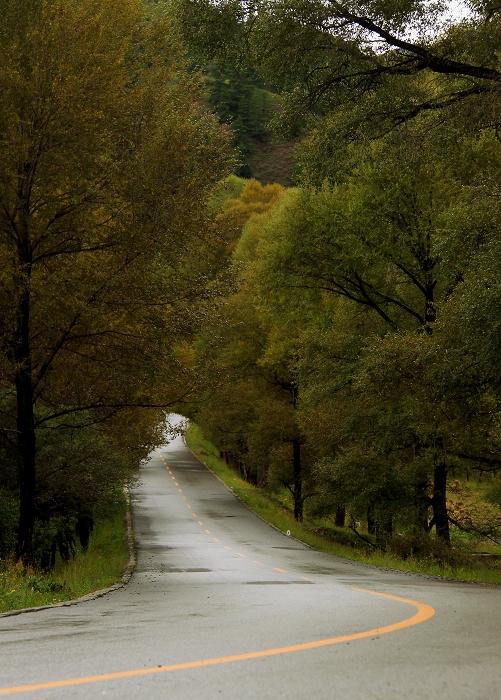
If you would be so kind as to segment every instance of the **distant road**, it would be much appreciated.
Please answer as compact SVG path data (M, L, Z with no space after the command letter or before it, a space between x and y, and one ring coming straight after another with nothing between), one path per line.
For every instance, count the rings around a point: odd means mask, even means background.
M0 619L0 694L25 698L136 698L170 700L246 699L349 700L495 700L501 697L501 589L440 581L420 576L379 570L315 551L276 531L247 510L192 454L180 438L152 454L133 497L134 526L139 558L136 572L128 586L92 602Z

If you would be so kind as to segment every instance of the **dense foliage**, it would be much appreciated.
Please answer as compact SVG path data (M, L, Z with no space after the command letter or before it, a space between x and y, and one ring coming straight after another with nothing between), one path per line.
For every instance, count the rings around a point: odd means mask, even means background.
M501 38L501 15L497 5L474 3L464 21L444 17L449 3L399 2L261 2L182 0L177 4L179 26L200 54L249 68L281 85L286 105L278 126L290 133L302 128L300 187L283 192L267 211L240 222L242 234L232 258L241 282L201 335L196 349L200 363L210 367L204 401L196 417L222 451L255 481L284 484L292 493L298 519L304 502L309 512L342 519L346 512L355 531L364 523L374 543L407 554L418 551L448 551L452 533L468 542L499 540L501 524L498 472L501 467L499 321L501 148L498 127L501 76L497 47ZM250 183L240 198L265 197L256 184ZM466 481L472 473L483 480L475 494Z
M167 407L185 393L191 381L181 345L193 327L197 303L218 292L220 235L208 219L206 204L217 181L230 170L226 135L213 115L201 109L199 78L189 73L162 6L146 8L140 0L120 0L111 4L98 0L24 1L2 0L0 38L0 308L1 330L0 379L1 440L0 447L0 554L10 554L17 534L17 553L25 562L36 561L49 567L56 549L67 559L77 535L85 548L93 521L158 440Z

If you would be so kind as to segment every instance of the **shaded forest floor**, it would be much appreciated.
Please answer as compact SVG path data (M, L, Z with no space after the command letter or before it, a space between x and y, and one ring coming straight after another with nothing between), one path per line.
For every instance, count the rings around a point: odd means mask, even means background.
M460 563L450 564L427 558L408 557L404 559L394 554L364 547L362 542L347 528L336 527L325 521L313 521L305 520L301 523L295 522L292 511L292 505L285 494L273 492L254 486L243 479L220 458L218 449L205 438L200 428L192 422L186 434L186 443L198 458L225 483L242 502L251 510L283 532L290 531L291 536L316 549L348 559L376 566L453 579L495 584L501 584L501 560L495 560L487 562L471 556L462 557Z

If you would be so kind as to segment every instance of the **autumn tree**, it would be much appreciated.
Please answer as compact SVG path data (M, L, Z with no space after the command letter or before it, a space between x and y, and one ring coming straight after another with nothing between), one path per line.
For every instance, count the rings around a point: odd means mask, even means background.
M104 444L117 449L134 449L140 458L151 444L165 408L184 392L189 381L176 352L176 341L190 329L190 303L211 293L218 274L207 262L214 234L206 219L205 204L216 181L228 172L227 139L213 118L201 109L197 79L186 72L180 50L173 40L163 8L148 9L138 0L123 0L110 4L95 0L17 2L3 0L0 34L0 115L1 329L2 440L9 456L17 459L20 509L17 554L30 561L35 521L48 506L42 492L59 471L58 486L48 500L61 500L61 493L84 491L85 478L78 479L80 457L93 463L94 492L99 491L99 475L109 472L100 468L97 454ZM76 431L81 430L93 443L79 444ZM138 410L148 408L147 418Z
M294 505L294 515L299 521L303 516L303 505L307 492L302 488L307 462L304 443L297 421L297 387L293 343L284 342L272 319L258 306L253 269L260 232L277 202L284 196L284 189L278 185L262 186L252 179L244 187L239 197L227 200L218 218L220 224L224 224L235 233L236 249L233 245L232 261L237 277L234 292L221 300L217 314L213 313L199 333L195 345L197 363L206 387L194 414L196 419L218 447L227 461L240 470L244 477L262 485L289 489Z

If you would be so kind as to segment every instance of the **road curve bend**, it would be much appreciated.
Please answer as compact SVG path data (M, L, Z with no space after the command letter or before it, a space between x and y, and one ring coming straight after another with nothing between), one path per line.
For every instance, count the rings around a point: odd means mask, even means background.
M439 580L405 573L385 571L317 552L275 530L245 508L188 449L180 437L155 451L141 471L141 482L133 494L133 516L139 564L129 585L91 602L0 619L0 695L35 698L133 698L183 700L187 698L239 700L333 698L352 700L492 700L501 696L501 589Z

